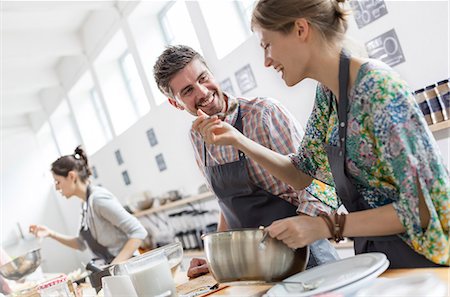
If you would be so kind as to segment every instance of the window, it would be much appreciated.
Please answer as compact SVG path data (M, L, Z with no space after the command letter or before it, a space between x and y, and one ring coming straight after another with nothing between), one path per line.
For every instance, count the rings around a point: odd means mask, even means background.
M94 153L112 139L112 132L107 120L105 111L102 107L98 93L93 84L92 76L87 71L71 90L68 95L80 133L89 155Z
M127 44L122 31L119 31L106 46L95 61L94 66L96 70L102 92L108 112L110 116L114 131L118 135L122 133L132 125L139 119L139 115L136 110L135 105L131 97L123 78L121 67L119 62L124 52L127 52Z
M63 100L54 112L50 117L50 123L52 127L55 134L56 140L59 150L62 155L73 154L74 150L77 146L81 144L81 140L79 137L78 131L66 100Z
M206 23L216 52L217 58L220 59L224 57L240 45L251 35L250 24L250 18L254 0L247 0L245 1L199 1L200 6Z
M159 19L167 44L174 45L179 44L188 45L202 54L200 44L191 20L189 13L186 6L188 2L182 1L173 1L163 8L159 14Z
M137 7L133 10L128 19L129 25L136 43L136 46L142 61L144 61L143 66L145 72L149 83L153 99L156 106L168 101L167 98L163 95L157 87L153 77L153 66L157 58L164 49L166 42L159 23L158 14L168 3L164 1L140 1Z
M54 138L52 134L51 128L48 122L45 122L42 127L38 131L36 135L38 143L40 147L42 154L42 160L43 164L50 164L54 161L60 156L57 145Z
M140 117L144 115L149 112L150 106L148 101L137 70L136 65L132 56L127 50L119 60L119 62L126 88L130 98L133 104L136 114Z

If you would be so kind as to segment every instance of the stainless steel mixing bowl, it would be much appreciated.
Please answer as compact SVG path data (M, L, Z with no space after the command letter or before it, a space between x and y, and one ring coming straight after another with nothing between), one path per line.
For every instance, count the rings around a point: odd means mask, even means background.
M36 249L31 251L30 251L23 255L5 264L0 267L0 274L4 277L11 280L18 280L31 273L35 271L39 266L41 262L41 258L40 249Z
M205 251L209 268L215 279L220 283L241 281L252 282L271 282L280 281L289 276L302 271L305 269L309 258L309 247L293 250L280 241L269 236L264 240L264 247L260 244L265 232L259 229L243 229L241 230L233 230L222 232L209 233L203 236Z

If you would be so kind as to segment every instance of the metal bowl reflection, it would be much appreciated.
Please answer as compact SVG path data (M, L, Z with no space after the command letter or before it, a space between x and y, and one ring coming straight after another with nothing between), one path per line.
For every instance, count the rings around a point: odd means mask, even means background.
M30 251L23 255L5 264L0 267L0 274L4 277L10 280L18 280L35 271L39 266L41 262L41 258L40 249L37 249Z
M308 261L309 255L309 251L308 247L293 250L280 241L269 236L264 241L263 249L260 244L265 231L258 229L244 229L242 230L234 230L210 233L203 236L205 251L209 268L215 279L220 283L244 281L247 282L271 282L280 281L289 276L304 270Z

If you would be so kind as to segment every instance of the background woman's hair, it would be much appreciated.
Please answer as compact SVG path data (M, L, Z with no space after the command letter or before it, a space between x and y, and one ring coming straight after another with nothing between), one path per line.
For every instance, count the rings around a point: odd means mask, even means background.
M296 19L301 18L305 18L315 29L319 31L326 41L331 43L340 42L343 40L348 27L347 17L348 13L342 6L345 0L261 0L256 3L252 16L251 27L258 26L264 29L268 30L281 32L286 34L292 31Z
M51 171L56 175L67 177L69 172L73 170L77 172L79 177L82 182L86 181L92 173L88 162L87 156L85 152L81 146L78 146L72 155L66 155L59 158L51 164Z

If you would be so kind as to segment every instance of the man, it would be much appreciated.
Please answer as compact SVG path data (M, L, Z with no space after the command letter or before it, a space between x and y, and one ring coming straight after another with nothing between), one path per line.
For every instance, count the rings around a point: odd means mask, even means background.
M278 180L242 153L229 146L206 145L199 134L191 129L190 136L196 155L196 160L210 187L218 198L221 212L217 231L239 228L253 228L270 225L275 220L300 214L314 216L321 212L328 212L338 207L330 201L335 201L334 190L316 181L307 191L296 191L288 185ZM196 117L199 110L210 116L227 111L228 107L237 101L238 107L232 113L226 114L223 120L233 125L244 135L270 149L283 154L294 153L299 146L303 132L299 124L282 105L272 99L264 98L256 98L249 100L242 98L236 98L222 92L202 56L191 48L181 45L168 47L158 58L154 66L154 76L159 89L168 97L169 103L178 109L185 110ZM326 239L312 243L309 267L338 259L337 253ZM194 259L188 272L190 278L209 272L203 259ZM311 195L308 190L325 202L329 202L332 207L327 206Z

